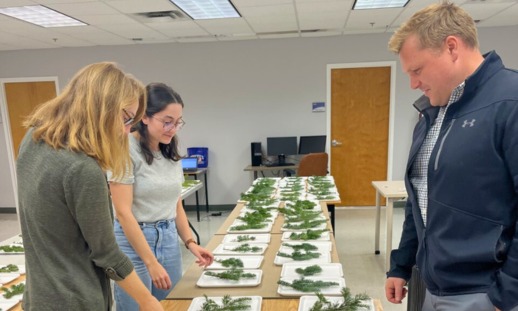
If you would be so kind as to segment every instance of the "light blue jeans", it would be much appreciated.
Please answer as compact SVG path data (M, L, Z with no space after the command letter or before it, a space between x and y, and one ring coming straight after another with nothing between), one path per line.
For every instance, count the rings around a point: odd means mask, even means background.
M139 223L143 233L153 253L160 263L168 273L172 283L172 287L176 286L182 275L182 259L176 225L174 220L164 220L153 223ZM139 256L128 241L119 222L115 220L114 229L117 243L123 252L129 257L133 264L136 272L144 284L157 299L161 300L165 299L172 289L164 290L156 288L153 284L151 278L145 265ZM138 311L140 306L121 288L115 282L115 293L116 309L119 311Z

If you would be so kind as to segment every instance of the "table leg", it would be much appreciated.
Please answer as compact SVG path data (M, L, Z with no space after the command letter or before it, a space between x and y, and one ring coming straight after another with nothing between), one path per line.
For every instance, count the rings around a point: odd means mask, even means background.
M188 221L189 226L195 235L197 240L197 244L200 245L201 245L200 238L199 234L198 233L191 223L192 222Z
M198 189L195 193L196 203L197 219L198 222L200 222L200 211L199 200ZM194 176L193 174L194 179L197 180L198 180L196 173Z
M257 179L257 173L258 175L257 171L254 171L253 174L254 176L254 180Z
M207 175L207 171L205 171L204 174L205 191L206 207L206 211L208 214L209 210L209 201L208 196Z
M392 241L393 213L393 203L394 199L392 198L387 198L386 215L386 255L385 266L387 271L390 270L390 257L392 249Z
M375 253L376 255L380 254L379 239L380 241L380 201L381 197L379 192L376 189L376 211L375 230Z
M335 205L333 204L329 204L328 206L327 204L328 211L330 215L330 220L333 232L334 235L335 229Z

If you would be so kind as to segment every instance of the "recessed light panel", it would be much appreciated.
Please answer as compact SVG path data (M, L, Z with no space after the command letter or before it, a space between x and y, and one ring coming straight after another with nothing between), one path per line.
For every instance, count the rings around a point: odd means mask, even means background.
M87 24L63 14L40 5L31 6L13 7L0 8L0 14L2 14L16 18L33 24L48 28L49 27L57 27L80 26L87 25Z
M354 5L353 6L353 10L369 9L392 8L399 8L403 7L407 4L409 0L356 0Z
M195 19L205 19L228 18L235 18L240 17L240 15L229 1L225 0L169 0L177 6L192 18Z

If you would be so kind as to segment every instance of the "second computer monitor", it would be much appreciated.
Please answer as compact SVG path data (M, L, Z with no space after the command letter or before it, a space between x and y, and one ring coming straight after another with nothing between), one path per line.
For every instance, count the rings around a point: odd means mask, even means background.
M320 153L325 152L326 140L326 135L320 135L316 136L302 136L300 137L299 148L299 154L318 153Z
M297 136L292 136L290 137L267 137L267 156L278 156L278 165L285 165L285 156L289 155L293 155L297 154Z

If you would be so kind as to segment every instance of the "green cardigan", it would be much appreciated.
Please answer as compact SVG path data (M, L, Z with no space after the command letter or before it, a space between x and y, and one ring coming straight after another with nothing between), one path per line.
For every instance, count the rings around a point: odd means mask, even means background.
M132 263L120 250L115 240L113 228L113 212L105 175L95 160L82 153L53 149L45 143L32 141L30 130L22 141L17 163L18 197L20 218L26 263L26 288L23 299L23 310L110 310L112 303L110 278L117 280L124 279L133 269Z

